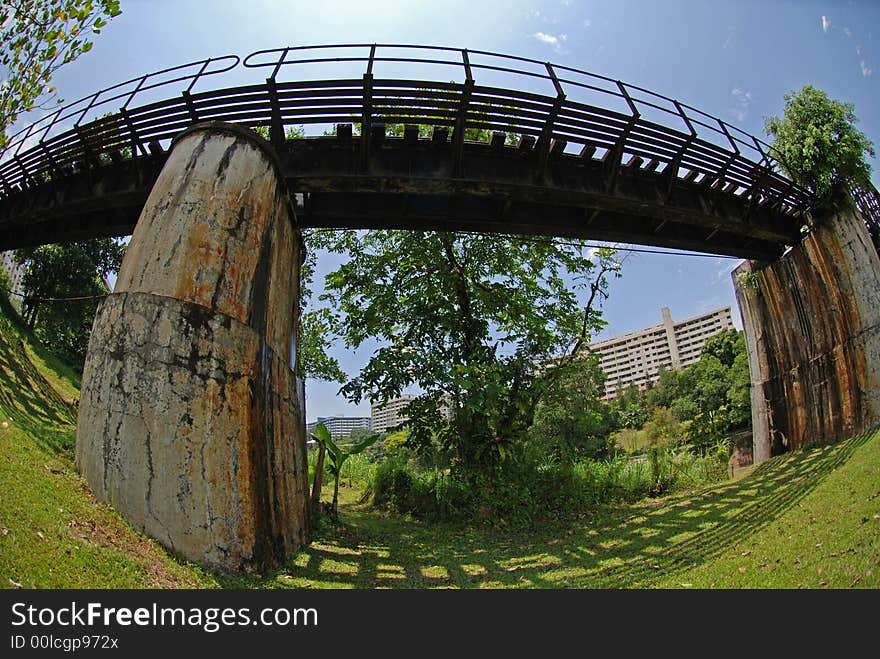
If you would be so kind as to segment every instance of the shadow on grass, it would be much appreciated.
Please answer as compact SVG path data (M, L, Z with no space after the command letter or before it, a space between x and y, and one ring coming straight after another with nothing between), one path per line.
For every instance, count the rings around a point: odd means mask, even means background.
M425 588L438 587L550 587L622 588L648 586L653 581L714 558L733 545L755 534L793 507L874 435L873 431L834 445L785 455L764 464L742 480L659 502L647 502L577 520L575 525L549 527L540 531L500 533L457 525L431 524L406 520L352 504L342 507L344 526L335 532L319 532L315 540L280 569L259 579L220 578L223 584L235 587Z
M40 372L27 353L24 340L27 331L12 320L11 309L5 305L0 312L0 402L6 419L29 434L40 446L54 452L70 453L73 448L77 413L76 402L66 400ZM40 358L53 367L58 360L32 340L31 345Z

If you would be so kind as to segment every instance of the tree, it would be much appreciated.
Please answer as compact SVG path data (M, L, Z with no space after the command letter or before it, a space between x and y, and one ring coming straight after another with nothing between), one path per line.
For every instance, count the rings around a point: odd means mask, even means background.
M729 411L729 418L731 426L735 428L747 426L751 421L751 381L747 355L744 349L741 353L737 354L731 367L729 377L730 386L726 395Z
M121 13L118 0L14 0L0 4L0 41L3 45L0 55L2 78L0 85L0 148L6 147L6 131L21 113L37 108L46 108L53 100L54 88L48 86L55 72L91 49L90 35L98 34L108 21Z
M352 403L364 399L389 400L414 383L425 393L409 404L409 445L417 449L437 440L462 474L488 474L509 454L512 444L524 437L544 390L552 385L560 370L585 346L591 333L603 326L597 304L606 295L607 277L619 273L611 250L601 250L591 258L585 246L542 237L522 238L436 232L376 231L350 232L315 234L317 246L347 254L348 260L326 278L325 300L334 306L336 332L349 347L357 347L370 338L383 342L360 373L340 389ZM453 419L448 420L440 410L448 401Z
M650 417L644 425L643 429L646 437L652 448L656 448L678 443L682 437L682 432L681 425L671 410L665 407L657 407L651 412Z
M560 373L553 386L547 389L536 408L534 422L529 432L532 439L542 447L548 448L564 459L571 460L580 457L599 459L606 457L613 447L610 437L615 421L613 411L602 399L605 377L600 367L598 354L588 354L571 361Z
M22 315L24 319L41 341L60 355L80 365L84 363L91 328L100 296L110 293L106 278L119 270L126 246L112 239L93 239L74 243L44 245L36 248L16 250L16 259L27 267L22 282L25 293ZM85 298L63 301L48 301L62 298Z
M871 156L875 154L873 143L854 125L857 121L853 104L832 99L823 91L807 85L798 92L785 95L784 117L765 117L765 132L774 138L772 149L786 173L797 183L809 189L820 200L826 200L832 191L845 183L863 184L869 181L870 167L865 158L866 154Z
M717 358L723 366L730 368L739 354L744 354L745 348L744 335L736 330L732 329L726 329L714 335L707 340L702 350L702 354L706 354L711 355Z
M329 431L323 423L317 423L312 438L326 447L326 452L330 459L330 470L334 477L334 491L332 503L332 513L334 517L338 517L338 500L339 482L342 467L347 459L353 455L359 454L377 441L381 435L376 433L365 439L360 443L350 448L346 451L341 449L332 439ZM317 487L317 497L313 496L313 500L320 497L320 488ZM316 467L315 482L319 483L319 477Z

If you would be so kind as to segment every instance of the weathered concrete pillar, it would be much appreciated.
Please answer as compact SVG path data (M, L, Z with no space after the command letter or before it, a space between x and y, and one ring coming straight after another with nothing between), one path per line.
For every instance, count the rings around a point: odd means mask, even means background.
M732 273L744 325L752 383L752 410L755 462L760 462L787 449L835 442L880 424L880 260L859 211L851 205L830 216L818 218L817 229L777 261L769 264L744 263Z
M76 463L99 500L109 503L133 525L188 559L226 571L258 571L281 561L304 541L307 532L308 480L304 419L304 392L295 368L301 239L271 148L256 135L230 124L202 124L179 136L141 214L119 274L114 293L105 300L96 316L83 376L76 445Z

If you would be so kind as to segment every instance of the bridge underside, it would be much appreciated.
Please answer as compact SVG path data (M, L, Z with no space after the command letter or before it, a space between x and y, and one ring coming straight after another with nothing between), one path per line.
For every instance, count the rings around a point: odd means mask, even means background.
M112 504L134 525L186 557L225 571L261 570L277 564L308 536L304 393L297 366L298 275L301 227L438 229L580 237L656 245L751 258L760 282L751 299L739 292L749 344L757 459L769 458L771 438L784 435L790 447L822 435L830 441L880 419L880 375L873 365L880 355L876 293L880 267L860 215L832 221L839 230L800 242L799 220L772 204L752 203L756 195L635 159L612 167L587 149L579 156L550 148L546 161L532 143L505 146L499 133L493 143L454 145L441 134L425 140L409 129L403 138L388 138L381 127L366 147L343 127L332 137L269 143L233 124L208 123L183 132L167 152L82 169L27 188L0 201L0 248L101 236L133 234L114 292L100 307L86 359L77 433L77 462L97 497ZM805 308L797 287L807 287L813 306ZM814 421L813 410L829 417ZM797 245L781 260L786 245Z
M611 166L587 148L579 155L552 151L543 155L528 141L505 147L499 133L492 143L464 143L459 159L452 141L438 130L432 138L386 137L381 126L365 152L362 139L352 138L349 126L342 126L334 137L289 140L275 145L282 174L296 202L299 225L304 228L394 228L559 236L659 246L771 261L800 239L798 221L773 204L753 202L746 193L737 194L721 180L695 174L682 177L679 168L633 158L623 165ZM168 156L155 145L153 154L127 160L119 157L106 164L69 172L0 200L0 250L95 237L129 235Z

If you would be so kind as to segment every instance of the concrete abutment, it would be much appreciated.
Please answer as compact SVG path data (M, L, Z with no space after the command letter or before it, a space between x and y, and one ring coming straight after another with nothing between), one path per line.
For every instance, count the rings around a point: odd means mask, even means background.
M110 504L132 524L183 557L226 572L259 571L279 563L307 539L308 473L305 442L304 388L296 367L299 274L302 246L285 185L270 149L258 136L235 126L215 123L197 126L178 137L137 223L113 292L98 310L84 370L76 442L76 463L98 499Z
M755 463L785 451L811 445L833 443L880 425L880 261L861 214L854 205L843 203L837 211L818 218L815 230L778 260L768 264L745 262L732 273L743 320L752 381L751 392Z

